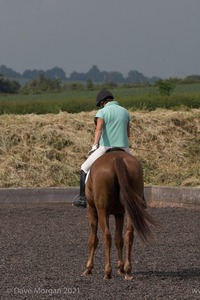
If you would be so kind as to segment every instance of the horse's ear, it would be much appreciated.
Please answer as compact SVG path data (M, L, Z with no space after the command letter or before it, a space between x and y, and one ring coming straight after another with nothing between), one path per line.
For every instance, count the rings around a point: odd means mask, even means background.
M97 119L99 118L95 117L94 120L95 126L97 126Z

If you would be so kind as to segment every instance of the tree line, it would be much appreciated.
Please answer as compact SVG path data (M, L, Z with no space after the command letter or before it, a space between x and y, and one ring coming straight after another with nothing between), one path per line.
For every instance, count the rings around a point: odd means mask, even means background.
M53 80L58 79L62 81L69 81L73 82L77 81L82 82L86 82L90 80L96 83L108 82L125 83L135 83L139 84L148 83L153 83L159 79L161 79L157 77L148 77L139 72L135 70L129 71L129 72L126 78L120 72L114 71L109 72L105 71L100 71L96 65L93 65L88 72L84 73L73 71L68 78L66 74L62 68L56 67L45 71L43 70L26 70L21 74L8 67L4 65L0 65L0 72L3 76L7 78L11 78L17 80L21 79L30 80L38 79L41 75L48 79Z
M93 66L87 73L83 73L73 72L68 79L61 68L56 67L46 71L40 70L25 70L22 75L3 65L0 68L0 93L17 93L19 92L25 94L32 93L55 92L59 92L69 90L92 90L98 88L111 88L115 87L119 84L126 87L150 85L156 85L158 88L161 94L170 95L177 84L194 83L200 83L200 75L190 75L183 79L171 78L164 80L157 77L148 78L138 71L130 71L125 79L120 72L101 72L97 66ZM26 79L26 83L22 86L18 81L23 78Z

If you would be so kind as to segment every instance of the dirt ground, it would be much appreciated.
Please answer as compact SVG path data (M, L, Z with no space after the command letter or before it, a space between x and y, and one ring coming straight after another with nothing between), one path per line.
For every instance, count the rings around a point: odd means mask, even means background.
M2 300L29 299L83 299L102 300L135 299L139 300L150 299L154 300L163 299L169 300L190 299L200 299L200 276L199 253L200 245L199 232L199 211L177 208L150 208L149 211L163 226L153 229L156 240L152 245L144 245L136 235L132 255L134 280L126 281L116 273L117 260L114 242L112 248L112 257L113 277L109 280L103 280L104 258L104 248L100 231L99 232L100 242L96 251L94 272L92 276L86 277L82 276L87 259L88 249L88 239L89 229L86 210L72 207L69 203L64 205L43 207L24 207L0 209L0 217L1 239L0 252L1 262L0 271L1 281L0 285ZM112 217L110 221L112 234L114 237L114 221Z

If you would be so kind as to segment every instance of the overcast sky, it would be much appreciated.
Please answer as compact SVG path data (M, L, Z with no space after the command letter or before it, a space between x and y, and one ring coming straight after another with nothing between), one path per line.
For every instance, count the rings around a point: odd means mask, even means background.
M21 73L27 69L41 69L46 70L57 66L62 68L68 77L74 71L87 73L94 64L102 71L120 71L125 77L130 70L136 70L147 76L158 76L165 78L174 76L183 77L194 74L200 75L200 0L0 0L0 65L5 65Z

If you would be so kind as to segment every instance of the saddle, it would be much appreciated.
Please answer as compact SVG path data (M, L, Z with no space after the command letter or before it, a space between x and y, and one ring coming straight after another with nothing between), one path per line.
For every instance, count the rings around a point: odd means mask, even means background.
M106 153L114 151L121 151L125 152L125 150L119 147L115 147L111 148L110 147L107 151L106 149Z

